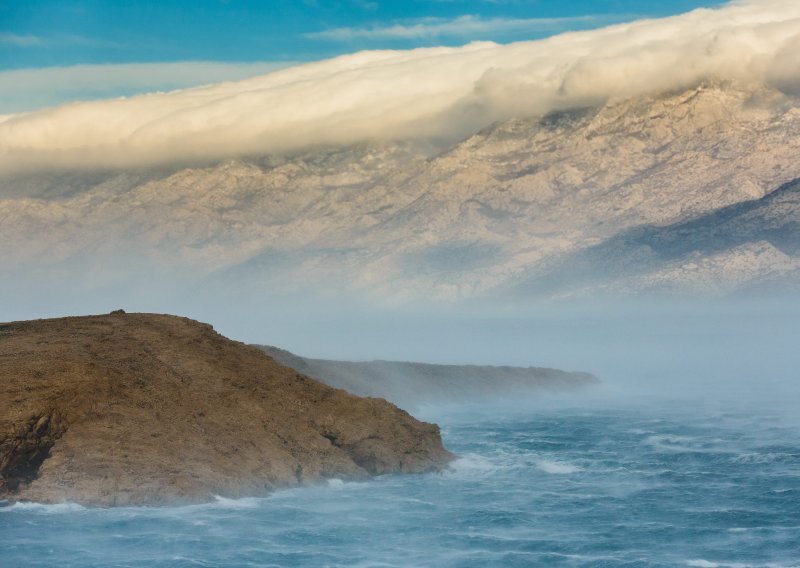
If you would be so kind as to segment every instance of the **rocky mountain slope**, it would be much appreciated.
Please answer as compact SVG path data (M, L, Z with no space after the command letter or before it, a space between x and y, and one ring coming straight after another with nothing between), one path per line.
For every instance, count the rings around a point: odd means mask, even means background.
M210 500L214 494L230 496L260 495L274 488L317 482L330 477L356 479L392 472L426 472L444 467L452 457L442 446L437 426L420 422L384 400L360 398L324 385L270 359L260 350L224 338L207 325L174 316L139 314L114 314L106 316L67 318L0 324L0 498L46 502L68 501L107 505Z
M317 379L326 384L362 396L384 398L401 407L409 409L422 404L474 401L534 394L543 391L566 391L584 388L599 384L598 379L591 374L578 372L567 372L549 368L465 365L444 365L388 361L353 362L305 358L272 346L258 346L278 362Z
M143 270L175 271L248 294L288 291L348 290L367 298L394 301L421 297L454 300L491 294L548 274L573 256L640 226L669 226L765 196L800 175L800 102L791 96L765 86L709 83L684 92L614 102L600 108L577 109L500 123L449 148L418 147L413 141L321 149L300 155L249 158L206 166L175 166L168 170L18 175L0 180L0 262L22 274L32 266L80 278L91 267L102 266L102 277L111 285ZM719 266L742 265L736 290L787 270L774 266L789 261L770 251L766 260L755 242L706 261Z
M749 287L754 288L782 282L788 286L800 284L800 180L793 180L761 198L735 204L675 224L638 226L564 259L547 274L537 276L518 285L513 294L518 297L545 294L578 295L602 292L642 293L647 292L676 293L689 291L724 294Z

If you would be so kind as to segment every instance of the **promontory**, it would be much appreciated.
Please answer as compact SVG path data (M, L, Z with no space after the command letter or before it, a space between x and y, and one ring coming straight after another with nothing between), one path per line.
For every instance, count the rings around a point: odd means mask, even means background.
M274 489L321 482L326 478L363 479L386 473L420 473L441 470L454 457L443 447L437 425L421 422L383 399L361 398L323 384L277 362L257 348L224 338L208 324L169 315L129 314L120 311L108 315L64 318L0 324L0 499L104 505L188 503L206 501L217 495L232 497L262 495Z

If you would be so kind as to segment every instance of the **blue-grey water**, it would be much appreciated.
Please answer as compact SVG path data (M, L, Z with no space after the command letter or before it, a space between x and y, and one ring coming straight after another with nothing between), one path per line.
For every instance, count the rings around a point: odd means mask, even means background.
M0 509L0 566L13 567L349 566L515 567L520 566L610 567L800 567L800 425L792 413L793 403L781 406L713 403L706 400L653 401L645 398L618 402L579 397L563 399L546 398L513 406L426 408L420 414L441 423L446 444L461 456L448 473L419 476L390 476L364 483L333 481L325 486L282 491L263 498L226 500L190 507L90 509L74 505L16 505Z

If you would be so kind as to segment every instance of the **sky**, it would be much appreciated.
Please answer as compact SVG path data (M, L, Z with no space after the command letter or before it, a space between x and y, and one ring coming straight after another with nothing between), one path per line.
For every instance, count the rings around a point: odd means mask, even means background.
M480 0L337 0L275 1L213 0L108 1L0 0L0 115L37 109L69 101L115 97L224 81L238 82L172 93L79 103L0 119L0 174L20 168L126 166L226 156L226 152L254 153L286 150L318 142L345 144L382 135L463 135L503 118L694 85L711 77L767 81L800 95L800 3L796 0L751 0L716 12L666 18L701 7L717 7L723 3L707 0ZM341 332L336 314L321 325L309 325L312 316L298 318L294 303L276 318L275 338L264 337L265 314L246 301L230 306L187 295L181 281L182 304L163 302L158 310L185 313L212 322L236 337L282 345L306 354L345 357L373 356L452 361L468 355L478 362L529 364L529 345L543 344L564 356L536 362L557 366L578 365L574 352L594 348L599 359L586 360L586 368L597 370L625 359L626 350L605 349L606 328L598 323L579 341L571 324L554 334L548 322L529 333L475 322L479 329L458 335L450 327L427 328L423 319L386 317L386 328L347 313L351 334ZM29 286L21 269L22 290L8 277L5 296L23 307L5 306L6 319L97 311L97 305L129 308L132 296L87 294L78 279L76 300L69 300L71 282L56 271ZM755 335L789 340L791 333L763 324ZM115 249L115 259L149 280L152 275ZM323 61L334 56L378 49L391 51ZM102 263L85 274L87 282L110 269ZM153 311L152 284L139 307ZM785 342L770 341L774 353L788 353ZM474 354L463 348L468 337L478 338ZM550 38L571 29L593 31ZM403 351L379 351L379 345L402 347ZM466 45L485 39L501 45ZM383 335L369 343L376 326ZM650 348L670 353L653 340ZM306 310L320 320L313 305ZM414 344L395 340L412 337ZM442 336L451 344L442 349Z
M591 29L645 17L660 17L723 3L711 0L570 0L288 0L125 0L0 0L0 114L32 110L72 100L84 100L172 89L248 77L300 62L313 61L363 50L462 45L479 39L503 43L540 38L571 30Z

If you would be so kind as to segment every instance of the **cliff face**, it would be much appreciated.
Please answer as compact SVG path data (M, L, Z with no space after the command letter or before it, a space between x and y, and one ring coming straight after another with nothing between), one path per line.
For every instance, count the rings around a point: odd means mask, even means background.
M542 390L563 391L588 387L599 383L598 379L591 374L580 372L568 372L555 369L532 367L461 365L447 365L386 361L353 362L303 358L281 349L269 346L259 346L269 355L279 362L296 370L314 377L326 384L363 396L384 398L404 408L411 408L420 404L482 400L527 394Z
M333 478L359 479L390 472L416 473L440 469L453 457L443 448L437 426L420 422L384 400L360 398L324 385L272 360L259 350L220 336L208 325L172 316L140 314L105 315L0 324L0 498L46 502L67 501L94 504L135 504L209 500L214 494L230 496L259 495L273 489Z

